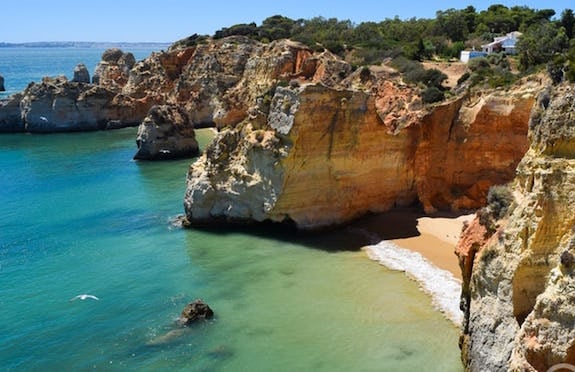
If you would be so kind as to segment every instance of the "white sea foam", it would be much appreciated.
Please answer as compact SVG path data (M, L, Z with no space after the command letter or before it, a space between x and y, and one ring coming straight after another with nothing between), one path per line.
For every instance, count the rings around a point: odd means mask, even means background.
M423 291L431 296L434 306L439 310L450 320L458 326L462 325L463 315L459 308L461 289L461 281L456 278L449 272L436 267L420 254L400 247L393 243L388 241L381 241L380 243L364 247L364 249L370 258L381 263L390 269L394 270L403 271L411 278L417 281Z

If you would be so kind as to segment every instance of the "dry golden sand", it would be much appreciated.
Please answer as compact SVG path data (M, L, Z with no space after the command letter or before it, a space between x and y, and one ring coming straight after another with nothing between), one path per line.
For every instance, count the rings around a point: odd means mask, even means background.
M419 253L436 266L452 273L456 278L461 279L461 274L454 249L461 233L464 221L469 221L473 218L473 214L458 215L454 214L444 214L433 216L426 215L416 209L397 209L381 215L371 216L362 221L361 225L385 240L391 241L402 248L408 249Z

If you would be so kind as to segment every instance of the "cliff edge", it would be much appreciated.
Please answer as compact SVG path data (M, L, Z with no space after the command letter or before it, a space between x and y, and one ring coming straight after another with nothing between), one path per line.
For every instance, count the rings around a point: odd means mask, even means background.
M507 212L498 219L487 218L481 214L465 231L457 249L464 278L462 304L465 314L464 328L461 342L463 363L469 371L545 371L560 363L575 364L575 212L575 126L575 90L573 86L565 85L542 92L532 112L529 135L531 146L517 168L517 175L510 188L513 192Z
M273 85L265 97L254 101L248 115L235 126L223 128L199 160L190 167L184 204L188 223L199 224L224 221L246 223L257 221L292 222L300 229L316 229L344 223L369 212L382 212L395 207L421 202L427 211L472 209L482 206L491 185L509 182L514 176L515 167L528 148L527 129L529 114L542 85L535 81L526 81L507 91L489 91L476 96L461 96L434 106L423 106L417 88L405 85L398 75L373 68L352 72L349 68L336 76L345 78L336 82L316 79L317 73L304 76L295 74L287 86ZM340 71L347 66L339 61ZM257 74L250 76L257 82Z

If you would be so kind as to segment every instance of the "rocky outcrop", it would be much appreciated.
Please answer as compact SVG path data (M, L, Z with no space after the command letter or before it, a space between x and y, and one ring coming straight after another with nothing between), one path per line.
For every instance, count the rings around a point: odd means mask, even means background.
M199 152L198 144L195 138L194 129L189 120L186 113L178 106L167 106L154 106L140 125L138 131L136 142L139 149L133 158L141 160L160 159L166 158L170 159L197 156Z
M105 88L88 84L70 82L64 76L56 78L44 78L41 83L31 83L21 96L11 97L12 101L19 101L22 125L18 127L28 132L52 132L85 131L106 129L109 123L117 127L122 127L139 124L141 117L134 117L129 109L129 101L118 102L116 94Z
M203 223L217 221L247 222L256 221L294 222L299 228L314 229L343 223L369 212L379 212L421 201L427 210L477 208L485 202L487 191L491 185L512 180L516 166L527 146L526 136L528 116L540 86L535 83L526 83L508 92L496 92L467 100L460 98L437 106L430 110L424 109L415 89L407 87L397 80L372 79L359 71L334 85L337 89L305 81L286 88L276 87L269 109L260 106L237 127L223 129L200 159L190 169L184 205L189 223ZM340 89L344 85L358 87L359 80L366 82L365 89Z
M4 84L4 78L1 74L0 77L0 92L4 92L6 90Z
M84 64L78 64L74 69L72 82L83 83L90 83L90 77L89 72L87 68Z
M530 148L518 166L516 178L512 184L514 201L506 215L487 231L483 231L479 220L466 229L457 249L464 275L464 288L461 301L465 312L464 330L461 341L463 361L467 369L473 371L545 371L561 362L575 364L575 276L573 264L575 248L575 131L572 124L575 119L575 92L572 86L564 86L542 93L532 115L530 125Z
M204 320L212 318L214 314L213 310L205 302L200 299L197 299L186 305L181 314L178 320L181 325L189 325L195 322L200 320Z
M24 122L22 121L22 117L20 107L20 102L22 99L22 94L14 94L8 99L0 100L0 133L4 133L23 132L25 129Z
M89 72L83 64L78 64L74 70L74 78L70 81L64 76L43 78L41 82L33 82L21 93L15 94L0 102L0 132L38 132L43 133L113 129L139 125L153 104L146 100L122 94L121 89L127 82L129 69L134 63L133 55L115 49L105 51L102 61L98 67L96 80L99 84L89 84Z
M103 53L101 61L98 64L95 70L92 81L95 84L107 87L107 88L117 92L121 90L128 80L130 70L132 69L136 62L132 53L125 53L120 49L116 48L112 48L107 50Z

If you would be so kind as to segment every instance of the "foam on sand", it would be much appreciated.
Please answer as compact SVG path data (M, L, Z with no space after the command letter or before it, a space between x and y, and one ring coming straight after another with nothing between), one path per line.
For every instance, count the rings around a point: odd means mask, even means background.
M363 248L369 257L371 259L379 262L392 270L404 271L409 277L415 280L419 283L421 289L432 297L433 305L445 315L450 320L458 326L462 324L463 315L459 308L461 289L461 281L456 278L449 271L443 270L433 265L419 253L404 249L389 241L382 241L376 244L367 246Z

